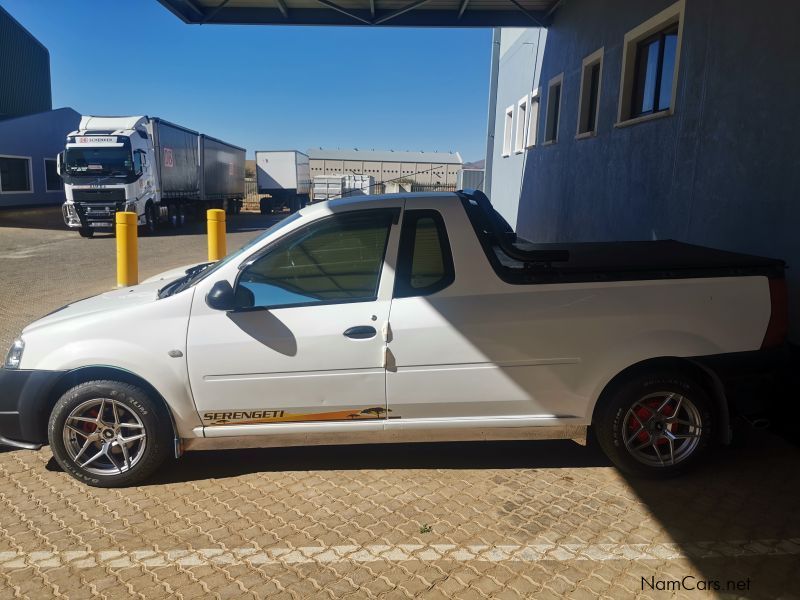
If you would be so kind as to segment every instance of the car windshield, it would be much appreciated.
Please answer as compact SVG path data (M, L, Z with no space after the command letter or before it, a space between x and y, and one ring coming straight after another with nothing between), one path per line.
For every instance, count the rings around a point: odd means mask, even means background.
M300 218L300 213L295 213L274 224L259 235L234 252L223 259L214 263L209 263L201 268L190 269L185 276L167 285L159 291L159 297L166 297L193 286L213 273L230 263L238 260L250 250L267 237L285 227Z
M130 149L123 146L121 147L79 147L66 149L64 162L66 172L72 175L118 175L125 176L132 172L132 161Z

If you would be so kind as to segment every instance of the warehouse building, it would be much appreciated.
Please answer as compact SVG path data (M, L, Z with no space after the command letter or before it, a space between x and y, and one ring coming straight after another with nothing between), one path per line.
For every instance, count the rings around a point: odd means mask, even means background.
M459 153L361 150L357 149L325 149L319 148L308 150L311 174L312 178L321 175L363 175L373 177L377 186L383 186L387 183L409 183L415 191L448 190L455 190L458 182L458 177L463 165L463 161Z
M792 268L800 263L800 238L795 231L800 218L797 191L800 187L800 121L794 117L800 85L800 70L792 68L800 51L796 25L800 20L800 2L778 2L757 10L743 0L721 3L710 0L612 0L605 2L577 0L560 4L546 30L495 30L487 160L487 184L494 203L524 237L541 242L670 239L785 259ZM788 269L792 338L800 342L800 273L794 268ZM757 47L742 40L758 40Z
M52 110L49 51L6 11L0 6L0 207L11 207L60 204L65 201L62 181L56 171L56 157L64 147L66 134L78 127L80 115L70 108Z
M5 10L0 5L0 120L51 110L50 58L48 50Z

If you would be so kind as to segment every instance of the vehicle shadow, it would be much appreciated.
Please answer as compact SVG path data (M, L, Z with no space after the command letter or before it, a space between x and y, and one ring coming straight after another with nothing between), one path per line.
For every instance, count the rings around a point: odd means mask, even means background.
M777 598L798 587L800 576L797 568L800 555L800 459L800 450L771 432L750 430L745 446L717 448L699 468L671 481L653 481L626 477L626 481L668 535L670 539L706 579L721 582L721 592L735 591L743 598ZM728 582L742 582L742 588L728 588ZM685 575L673 569L673 576Z
M603 467L611 464L596 444L590 440L586 447L570 440L424 443L292 447L187 452L181 459L171 461L140 486L149 486L212 479L223 479L261 472L351 470L374 469L515 469ZM58 471L62 470L52 457L47 465L47 470Z

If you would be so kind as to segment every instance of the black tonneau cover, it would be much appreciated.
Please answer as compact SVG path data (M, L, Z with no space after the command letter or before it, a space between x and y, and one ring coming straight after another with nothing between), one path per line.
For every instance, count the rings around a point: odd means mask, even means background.
M460 192L462 203L488 258L500 278L510 283L549 283L601 281L667 279L699 277L764 276L771 278L784 277L785 262L781 260L737 253L684 243L673 240L536 244L517 237L510 226L493 208L484 193L474 192Z
M781 277L786 264L781 260L732 252L670 240L581 243L561 243L535 244L518 239L513 245L525 251L544 251L565 250L570 254L567 262L551 263L549 269L564 274L575 274L626 273L631 275L658 272L663 273L658 277L767 275ZM516 261L503 260L506 266L521 265Z

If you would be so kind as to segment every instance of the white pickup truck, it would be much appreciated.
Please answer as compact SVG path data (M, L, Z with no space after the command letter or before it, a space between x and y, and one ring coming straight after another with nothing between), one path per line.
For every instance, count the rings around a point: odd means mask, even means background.
M636 475L670 475L693 465L712 442L727 440L732 416L738 409L726 385L725 363L744 364L782 344L787 322L783 262L666 241L536 245L518 239L480 191L340 199L309 206L289 216L222 261L173 271L135 285L70 304L25 327L0 370L0 442L32 449L48 442L58 463L74 477L95 486L130 485L150 475L167 456L185 451L236 447L429 441L582 438L591 424L603 449L617 466Z

